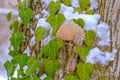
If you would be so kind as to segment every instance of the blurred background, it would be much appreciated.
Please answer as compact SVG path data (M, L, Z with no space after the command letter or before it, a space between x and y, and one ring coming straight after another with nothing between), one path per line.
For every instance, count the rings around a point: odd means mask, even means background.
M10 32L9 27L10 23L11 23L18 18L17 12L18 14L17 9L17 4L18 6L17 1L18 0L0 0L0 80L7 80L7 75L5 70L3 66L6 61L6 60L10 60L10 56L8 54L9 50L8 49L10 44L9 39L9 38L11 34L11 30ZM7 13L11 12L12 12L12 17L10 21L7 21L6 16Z

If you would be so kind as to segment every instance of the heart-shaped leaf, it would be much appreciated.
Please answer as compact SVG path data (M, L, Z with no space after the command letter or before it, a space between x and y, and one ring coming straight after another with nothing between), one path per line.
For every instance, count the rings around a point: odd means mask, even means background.
M72 75L69 75L65 76L64 80L79 80L77 76Z
M83 19L81 18L77 19L78 20L74 19L73 20L74 22L80 26L83 27L84 25L85 24Z
M57 39L53 41L50 41L48 45L43 47L40 53L39 57L41 58L43 53L45 55L52 59L56 59L58 52L58 51L62 46L63 45L61 40L59 39ZM52 49L51 50L51 48L52 48Z
M7 71L7 75L9 76L13 76L14 72L16 68L15 64L9 61L7 61L4 65L4 66Z
M50 23L50 24L53 28L52 36L55 36L56 33L59 28L63 22L64 22L65 18L63 14L59 14L57 15L51 14L47 19L46 21Z
M43 37L45 35L46 29L42 27L38 27L35 32L36 42L37 45L39 42Z
M60 1L59 0L55 2L53 1L51 1L49 5L48 4L48 8L50 9L50 14L54 14L59 10L60 6Z
M28 57L27 54L23 54L15 56L14 61L15 59L16 63L18 63L20 66L20 68L23 68L27 62Z
M87 8L90 3L90 1L88 0L79 0L81 9L84 10Z
M52 78L51 77L47 77L43 80L52 80Z
M13 30L14 33L18 31L19 24L18 20L15 20L14 22L10 24L10 30Z
M84 63L79 63L77 66L77 74L80 80L89 80L90 75L93 71L93 65L91 63L87 63L83 64Z
M27 76L28 75L32 73L36 70L37 67L38 69L39 65L37 59L33 57L31 57L27 62L28 68L26 72Z
M13 45L14 50L17 50L20 44L20 43L24 41L24 37L22 33L14 33L11 37L10 39L11 43L12 47Z
M92 30L88 30L90 31L85 31L85 35L86 37L84 41L88 48L89 46L91 49L92 45L92 44L94 40L96 35L94 31Z
M12 14L10 11L6 16L7 20L10 21Z
M21 9L19 13L19 15L25 25L26 26L27 26L30 20L33 13L33 10L30 8L26 8L28 9Z
M67 6L69 6L71 1L72 0L62 0L63 3Z
M82 59L85 63L86 59L86 58L90 49L90 48L87 47L77 46L77 51L80 57L80 59Z
M60 68L61 65L59 61L57 60L45 59L43 63L43 65L48 76L53 77L54 74L57 69Z

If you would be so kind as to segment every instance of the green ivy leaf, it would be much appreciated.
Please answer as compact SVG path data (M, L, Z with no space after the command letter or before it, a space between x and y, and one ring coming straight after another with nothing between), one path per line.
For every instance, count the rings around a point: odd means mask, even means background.
M9 80L22 80L19 78L12 78Z
M20 44L20 43L24 41L24 37L22 33L14 33L11 37L10 39L11 43L12 47L13 45L14 50L17 50Z
M15 57L17 55L18 55L19 52L14 50L10 50L9 53L10 56Z
M60 68L61 66L60 62L57 60L45 59L43 62L43 67L45 68L45 72L46 72L48 76L53 77L54 74L56 70Z
M20 78L21 75L22 77L25 76L23 69L24 68L20 69L19 69L17 74Z
M43 54L47 56L52 59L56 59L58 51L62 46L63 45L61 40L59 39L57 39L54 41L51 40L48 45L43 47L40 53L39 58L40 56L40 59Z
M83 19L81 18L77 19L78 20L74 19L72 20L81 27L83 28L84 24L85 24Z
M23 54L15 56L14 60L20 65L20 68L23 68L24 67L26 63L28 58L27 54Z
M27 80L40 80L40 79L37 75L33 75L35 76L31 76L33 77Z
M52 78L51 77L48 77L44 78L44 80L52 80Z
M90 48L87 47L77 46L76 50L77 48L77 52L82 60L85 62L86 60L86 56L87 56L90 49Z
M27 8L26 7L27 2L28 4L28 0L24 0L22 1L20 0L19 4L18 5L20 10Z
M45 35L46 29L42 27L38 27L35 32L36 42L36 44L39 44L40 41L43 37Z
M36 69L37 68L39 67L39 64L36 58L32 57L27 61L28 68L26 72L27 75L32 74Z
M88 0L79 0L80 6L82 10L85 10L88 6L90 3L90 1Z
M8 61L6 62L5 62L4 66L7 71L7 75L9 76L13 76L14 72L16 68L15 64L9 61Z
M27 26L30 20L33 13L33 10L30 8L26 8L28 9L24 9L20 10L19 15L25 25L26 26Z
M77 76L72 75L69 75L65 76L64 80L79 80Z
M79 63L77 66L77 74L80 79L81 80L89 80L90 75L93 71L93 65L90 63L82 64L84 63Z
M49 10L50 8L50 13L53 14L54 14L59 10L60 6L60 1L59 0L55 2L53 1L51 1L48 6Z
M49 23L51 23L49 24L53 27L53 31L52 36L55 36L57 31L63 22L64 22L65 18L63 14L59 14L57 15L51 14L47 19L46 21Z
M92 30L88 30L90 31L85 31L85 35L86 37L84 41L85 43L88 47L92 47L92 44L94 40L96 35L94 31Z
M67 6L69 6L71 1L72 0L62 0L63 3Z
M84 11L80 8L82 7L78 7L73 9L76 9L73 11L77 12L76 11L80 13Z
M10 30L13 30L14 33L18 31L19 24L18 20L16 20L11 24L10 25Z
M94 10L87 10L85 13L89 15L90 15L94 14Z
M10 21L12 13L10 11L6 16L7 20Z

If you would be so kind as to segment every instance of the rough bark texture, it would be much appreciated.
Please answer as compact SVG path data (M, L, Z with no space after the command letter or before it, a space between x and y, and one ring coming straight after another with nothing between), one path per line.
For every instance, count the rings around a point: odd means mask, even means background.
M35 33L31 33L31 31L35 32L37 23L38 21L35 17L36 14L41 13L41 3L36 3L36 5L34 4L34 0L30 0L29 4L28 8L29 7L34 10L32 18L29 25L27 27L22 24L21 25L19 28L19 31L23 33L25 37L25 41L21 44L20 48L20 52L23 52L28 46L30 49L30 55L36 57L40 50L40 45L34 44L36 45L30 46L30 40L34 35L35 37Z
M116 56L114 61L108 64L110 65L106 66L101 66L98 64L95 65L95 69L92 75L91 76L90 80L120 80L120 0L99 0L99 9L97 10L97 14L98 12L101 16L101 20L99 21L106 22L109 26L110 24L111 29L110 27L111 31L111 46L107 47L102 47L101 49L106 51L110 51L114 49L115 48L119 49L118 50L118 52Z
M118 52L116 56L114 61L109 63L109 65L105 66L104 67L98 64L95 65L94 67L95 67L94 71L91 75L90 80L120 80L120 48L120 35L119 37L120 31L120 0L99 0L100 6L99 4L99 8L96 12L101 14L101 20L99 21L105 22L109 24L111 28L111 46L107 47L102 47L101 49L105 51L110 51L115 48L119 49L118 50ZM71 42L67 43L65 42L64 46L60 51L59 55L59 59L62 65L62 67L58 70L56 72L54 76L54 80L63 80L64 76L68 74L75 74L76 69L76 64L79 59L77 59L78 54L77 56L75 45ZM22 25L20 27L20 31L23 32L26 37L25 41L26 42L21 44L20 51L22 52L29 46L31 51L31 56L35 56L36 58L36 55L39 51L40 50L40 46L37 46L36 44L32 47L30 47L29 44L30 44L29 42L31 38L34 34L33 35L30 33L30 29L26 28ZM35 10L33 17L29 26L34 32L36 27L37 22L38 21L34 18L35 14L40 13L40 4L34 5L34 0L30 0L30 7Z

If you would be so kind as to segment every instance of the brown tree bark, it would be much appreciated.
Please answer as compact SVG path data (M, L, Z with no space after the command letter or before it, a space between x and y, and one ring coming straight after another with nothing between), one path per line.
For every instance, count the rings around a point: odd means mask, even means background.
M118 52L116 56L114 61L109 63L109 65L105 66L104 67L98 64L94 65L95 68L93 73L91 75L90 80L120 80L120 35L119 37L120 31L120 0L99 0L99 7L97 11L95 11L101 15L101 20L99 21L105 22L110 25L111 33L111 46L107 47L99 47L104 51L109 51L111 52L114 48L118 49ZM60 62L61 60L62 67L58 70L56 72L54 76L54 80L61 80L63 79L65 75L71 74L74 75L76 70L75 67L76 67L76 63L80 60L77 59L76 46L71 42L67 43L66 41L64 44L64 47L60 50L59 57ZM33 35L30 33L30 29L28 29L24 27L24 29L22 25L20 27L20 31L23 32L26 37L26 43L22 43L20 49L21 53L22 52L29 46L31 51L31 56L35 56L35 58L37 53L38 55L40 48L40 46L35 45L32 47L30 47L30 45L29 41ZM31 2L30 7L31 5L31 8L35 10L35 11L34 15L38 13L40 13L40 5L42 4L38 4L36 5L32 4L34 0L30 0ZM37 21L37 20L33 17L29 26L34 32L36 27Z
M114 61L109 63L109 65L108 66L104 66L104 67L98 64L95 65L95 68L93 74L91 76L90 80L120 80L120 0L99 0L99 7L97 11L95 11L101 15L101 20L99 21L105 22L110 26L111 32L111 46L107 47L103 47L100 49L107 51L105 50L110 51L114 49L114 48L118 49L118 52L116 56Z

